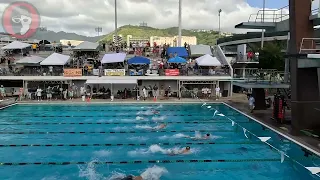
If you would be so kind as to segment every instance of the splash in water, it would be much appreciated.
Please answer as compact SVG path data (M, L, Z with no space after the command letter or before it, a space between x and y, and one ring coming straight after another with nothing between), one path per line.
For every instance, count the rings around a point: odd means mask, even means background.
M160 180L160 178L163 174L168 173L167 169L163 167L161 167L154 165L155 166L146 169L140 176L141 176L143 180ZM111 177L107 178L110 180L117 180L122 179L128 176L122 172L113 172ZM140 175L135 175L138 176Z
M136 120L144 120L144 118L140 116L138 116L137 115Z
M149 129L147 130L152 129L153 129L153 127L146 125L136 125L135 128L138 129Z
M181 133L178 134L176 134L172 136L166 136L168 135L160 136L159 139L161 140L170 139L174 139L185 138L189 136Z
M151 120L156 121L164 121L166 118L166 116L156 116L151 118L153 119Z
M85 178L89 180L98 180L103 179L103 175L102 175L97 172L96 171L95 163L100 161L96 160L93 160L90 162L85 166L80 166L80 165L78 166L79 170L79 177L81 178Z
M155 111L151 110L146 110L148 111L141 111L137 112L137 115L153 115Z

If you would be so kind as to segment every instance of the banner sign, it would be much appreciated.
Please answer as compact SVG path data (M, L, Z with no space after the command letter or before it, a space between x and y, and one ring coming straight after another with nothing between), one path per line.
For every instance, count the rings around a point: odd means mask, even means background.
M82 76L82 69L64 69L64 77L77 77Z
M165 75L168 76L179 76L180 74L179 69L166 69L165 71Z
M95 76L99 76L99 69L93 69L93 75Z
M105 76L125 76L125 69L105 69Z

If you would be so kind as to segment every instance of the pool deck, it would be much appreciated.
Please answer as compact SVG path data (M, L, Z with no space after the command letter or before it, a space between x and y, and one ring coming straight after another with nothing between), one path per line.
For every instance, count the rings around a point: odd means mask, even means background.
M246 95L240 94L234 94L233 97L224 98L220 98L219 100L202 99L202 101L213 103L213 102L218 103L225 103L241 111L245 115L254 119L261 123L266 125L286 136L307 147L307 149L311 150L320 156L320 140L318 139L307 136L301 133L297 136L295 136L290 133L292 127L288 124L280 124L271 119L272 113L272 109L263 110L255 111L252 113L249 112L247 103L247 99ZM141 100L139 101L131 99L116 99L112 101L104 99L94 99L89 102L84 102L80 99L68 100L64 101L58 100L48 101L42 100L44 101L35 101L37 100L29 101L19 101L18 104L82 104L86 103L99 104L126 104L143 103L148 104L152 103L159 104L189 103L202 103L197 99L186 98L180 99L174 98L164 99L160 99L155 102L151 98L145 101ZM286 111L286 117L290 116L291 111Z
M306 134L300 133L296 136L291 134L291 128L290 124L280 124L275 121L271 119L272 113L272 109L263 110L255 111L251 114L248 108L248 104L246 96L237 95L237 97L225 101L225 103L241 111L248 116L253 118L260 122L265 124L271 127L277 131L293 139L311 149L316 152L319 157L320 153L320 139L315 138L304 135ZM291 111L289 110L290 111L286 111L286 117L290 117Z

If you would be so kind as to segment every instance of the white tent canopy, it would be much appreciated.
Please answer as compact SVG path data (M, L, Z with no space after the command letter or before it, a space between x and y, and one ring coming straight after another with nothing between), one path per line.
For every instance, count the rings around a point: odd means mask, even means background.
M135 79L112 79L114 80L110 79L105 80L99 79L91 79L93 80L88 80L87 79L86 84L137 84L137 80Z
M67 64L68 60L69 62L70 56L66 55L59 54L57 53L53 53L41 62L40 65L49 66L58 65L62 66L66 64Z
M207 45L190 45L190 54L193 55L206 55L204 54L212 55L211 47Z
M24 49L31 46L31 44L21 42L17 41L14 41L12 42L7 45L1 48L4 50L8 50L19 49Z
M113 53L111 54L105 54L101 61L102 65L103 64L111 63L124 62L126 57L126 53Z
M38 57L40 56L36 56L30 55L32 56L28 56L21 59L16 62L16 64L21 64L30 65L34 65L38 64L44 60L46 58Z
M215 57L210 56L212 55L207 54L205 55L204 55L196 59L197 64L200 66L221 66L221 62Z
M83 42L79 44L79 45L74 48L73 49L73 50L78 51L93 51L98 50L96 49L100 46L99 45L98 43L94 43L86 41Z

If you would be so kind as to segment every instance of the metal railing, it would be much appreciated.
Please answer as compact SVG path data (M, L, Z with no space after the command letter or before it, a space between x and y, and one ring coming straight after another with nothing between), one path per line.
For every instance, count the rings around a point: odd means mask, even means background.
M302 38L300 45L299 53L302 54L319 54L320 52L320 48L317 48L318 43L320 46L320 38Z
M281 71L277 71L276 69L267 69L249 68L235 68L234 78L237 78L245 80L247 82L260 82L279 83L286 83L285 80L284 75L285 77L285 72ZM236 74L237 71L241 73L242 71L242 74Z
M283 7L279 9L273 10L260 10L255 14L251 14L249 17L248 23L249 22L262 22L260 23L267 22L280 22L284 20L289 19L289 13L287 13L288 11L289 5L284 7Z

